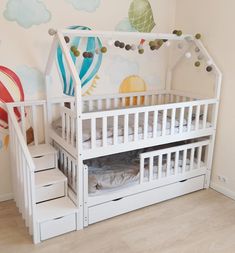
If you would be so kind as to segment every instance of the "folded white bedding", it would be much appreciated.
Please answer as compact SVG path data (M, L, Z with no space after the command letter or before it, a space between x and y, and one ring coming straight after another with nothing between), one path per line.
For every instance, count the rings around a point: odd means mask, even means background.
M90 120L83 120L83 142L90 141L91 139L91 127ZM96 140L101 140L102 138L102 118L98 118L96 121ZM54 121L53 120L52 126L61 137L62 131L62 121L61 117ZM107 122L107 138L112 137L113 137L113 119L110 117L108 117ZM118 136L123 136L124 134L124 116L120 116L118 120ZM133 135L134 133L134 115L130 115L128 125L128 135ZM143 133L144 129L144 113L139 113L139 121L138 134L139 134ZM150 111L148 119L148 132L152 132L153 131L153 127L154 113ZM158 116L158 118L157 131L161 131L162 127L163 115L159 111ZM171 127L171 118L168 116L167 118L166 129L170 129ZM179 122L176 118L175 123L175 127L178 128L179 126ZM187 121L185 119L182 125L186 126L187 125Z
M83 148L87 149L91 148L91 133L90 126L91 128L90 120L83 120ZM98 147L102 146L102 118L98 118L96 121L96 146ZM113 142L113 119L108 117L107 124L107 144L112 146ZM123 143L124 139L124 117L119 117L118 124L118 137L117 139L118 143ZM134 138L134 115L129 117L128 132L128 140L133 142ZM139 120L138 135L139 140L143 139L144 125L144 114L140 112L139 116ZM148 126L147 137L152 139L153 133L153 122L154 118L153 116L153 112L150 112L148 119ZM62 122L61 117L54 121L53 120L52 126L58 135L62 136ZM158 115L157 136L162 136L162 125L163 117L161 112ZM165 132L168 136L171 132L171 119L168 115L166 125L166 130ZM179 120L175 120L174 132L175 134L179 132ZM186 132L188 127L186 118L183 122L183 132ZM192 120L191 127L192 132L195 128L195 120ZM202 119L199 122L199 129L202 128ZM212 125L207 121L207 127L210 127Z

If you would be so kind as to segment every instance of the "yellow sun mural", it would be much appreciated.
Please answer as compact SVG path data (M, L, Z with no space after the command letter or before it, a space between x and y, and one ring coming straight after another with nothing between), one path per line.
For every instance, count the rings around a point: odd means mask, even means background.
M144 80L140 77L136 75L132 75L127 77L122 81L122 82L119 88L119 93L130 93L139 92L143 92L147 90L147 86ZM130 100L128 97L126 100L126 106L129 106L130 104ZM137 98L134 98L133 103L133 105L136 105L137 103ZM140 100L142 105L144 102L144 98Z

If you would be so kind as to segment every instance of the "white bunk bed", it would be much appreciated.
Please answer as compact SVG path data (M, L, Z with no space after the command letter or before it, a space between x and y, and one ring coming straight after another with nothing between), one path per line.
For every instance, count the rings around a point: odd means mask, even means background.
M24 199L23 206L19 205L36 243L48 238L70 231L83 228L96 222L127 212L198 190L209 187L222 75L220 71L200 41L189 35L153 34L63 30L55 34L45 74L47 87L52 85L50 77L57 45L59 43L74 82L75 97L49 98L45 101L28 102L8 104L11 141L11 151L15 168L12 168L16 204ZM204 55L206 61L210 61L215 77L215 95L210 98L171 89L171 80L172 74L177 65L184 57L180 57L168 70L165 90L158 91L82 97L80 80L63 36L74 37L87 37L98 36L102 38L117 38L121 36L144 40L159 39L178 41L185 41L198 47ZM66 178L58 174L54 182L61 182L66 185L61 194L71 200L73 205L67 200L52 207L51 199L37 193L37 187L35 192L35 180L33 176L35 171L41 171L57 166ZM25 118L25 109L31 116L34 142L28 151L26 143L27 136ZM58 215L53 217L51 209L65 212L66 222L61 222ZM20 125L16 120L14 113L14 108L19 108L23 115ZM22 175L22 166L21 160L27 165L26 173ZM37 204L39 199L49 200L50 204ZM49 146L50 142L56 150L40 151ZM49 155L53 158L49 167L47 163ZM50 231L50 221L55 227L54 231ZM46 181L45 186L51 185L50 180ZM45 176L41 173L40 178L40 183ZM18 193L18 187L23 190ZM48 172L48 177L53 176Z

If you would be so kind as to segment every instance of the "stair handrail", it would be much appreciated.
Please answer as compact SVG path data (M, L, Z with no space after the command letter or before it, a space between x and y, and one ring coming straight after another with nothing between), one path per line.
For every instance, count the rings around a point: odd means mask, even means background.
M17 106L13 103L8 103L6 105L8 112L8 116L9 120L11 123L10 128L12 127L14 130L16 134L16 138L18 138L18 143L20 146L26 162L28 166L24 166L27 167L24 169L28 169L30 174L30 182L29 186L31 193L31 197L30 201L31 207L31 211L32 215L31 216L31 220L27 221L29 222L28 226L29 226L30 233L33 235L33 239L36 244L38 241L37 229L36 218L36 209L35 188L35 180L34 175L35 169L35 165L33 161L32 157L30 153L25 139L24 138L14 112L14 107L16 107ZM27 222L26 220L26 224L27 226Z
M25 140L22 133L20 129L20 127L16 119L15 114L13 109L14 107L14 103L8 103L7 106L8 113L8 117L10 117L13 126L15 131L16 131L17 136L22 149L31 172L34 172L35 170L35 165L32 158Z

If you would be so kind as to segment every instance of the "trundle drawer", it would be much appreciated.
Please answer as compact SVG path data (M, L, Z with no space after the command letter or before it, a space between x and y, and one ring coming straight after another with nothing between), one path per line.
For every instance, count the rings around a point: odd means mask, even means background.
M56 218L51 220L40 223L40 234L41 240L45 240L62 234L76 230L76 214L74 213L72 214L61 217Z
M52 154L43 155L43 156L34 157L33 160L35 164L36 171L38 171L52 168L56 167L55 160L55 154L52 153Z
M124 213L128 212L150 205L163 201L182 195L202 189L203 189L204 185L204 175L193 178L191 178L185 181L175 183L143 192L133 195L129 196L119 199L107 202L99 205L93 206L89 208L88 213L89 224L95 223Z
M41 186L36 188L36 201L37 203L40 202L65 196L65 185L64 181L62 182L57 183Z

